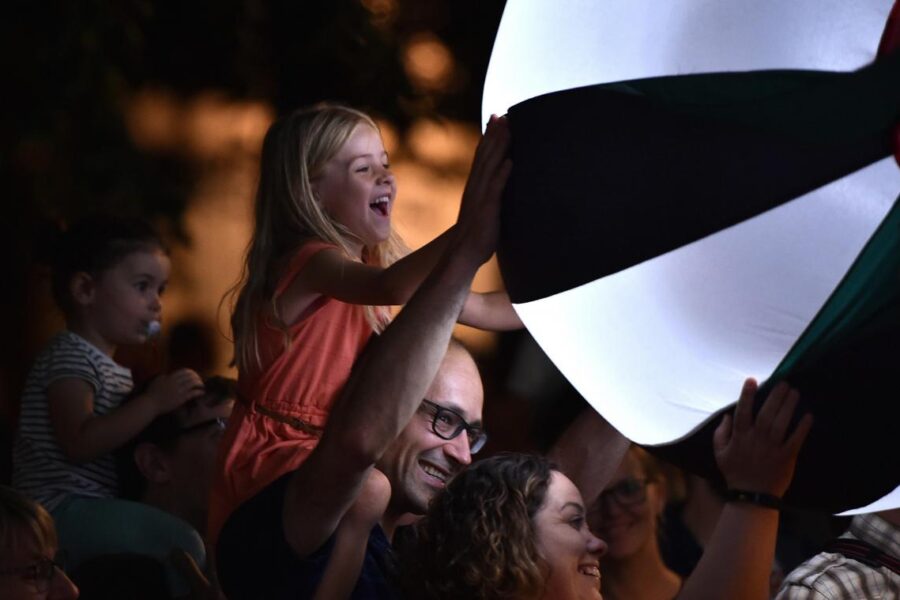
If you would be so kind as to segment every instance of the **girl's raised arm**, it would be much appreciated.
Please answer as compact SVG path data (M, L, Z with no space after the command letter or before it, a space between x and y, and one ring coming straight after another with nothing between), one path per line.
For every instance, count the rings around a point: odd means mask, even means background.
M283 314L288 316L291 301L306 294L326 295L346 303L389 306L405 304L431 271L446 247L453 234L452 226L440 236L386 268L368 265L349 259L337 250L326 249L314 255L279 300Z
M288 324L294 322L317 296L324 295L348 303L381 306L393 306L405 304L428 274L443 251L453 231L452 227L430 243L386 268L368 265L346 258L339 250L327 249L316 253L279 298L279 313ZM470 292L458 322L477 328L494 331L504 331L518 329L524 326L513 308L505 291L484 293Z

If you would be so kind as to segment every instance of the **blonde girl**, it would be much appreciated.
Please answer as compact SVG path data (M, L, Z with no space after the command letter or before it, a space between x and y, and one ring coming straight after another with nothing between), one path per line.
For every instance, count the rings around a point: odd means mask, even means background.
M405 304L430 271L451 235L449 230L418 251L404 255L404 247L390 225L397 187L377 125L364 113L342 106L324 104L296 111L271 125L264 141L256 206L256 223L241 279L231 292L237 297L232 318L240 391L244 401L235 410L224 437L210 507L210 532L214 539L231 510L276 479L297 468L316 445L332 405L349 376L352 367L372 333L382 330L389 320L388 306ZM504 330L521 326L504 292L470 295L459 321L483 329Z

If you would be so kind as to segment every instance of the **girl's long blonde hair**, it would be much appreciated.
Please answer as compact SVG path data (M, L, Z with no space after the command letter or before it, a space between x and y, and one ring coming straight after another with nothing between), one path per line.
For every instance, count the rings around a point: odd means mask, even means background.
M275 295L277 283L290 258L301 245L311 240L319 240L335 244L351 259L360 259L353 255L348 241L355 236L326 213L314 197L312 183L327 163L340 149L359 125L369 126L378 131L377 125L368 115L348 107L325 103L297 110L273 123L264 139L255 209L255 227L246 255L240 279L226 294L225 300L234 303L231 322L235 346L234 363L242 373L263 367L257 335L261 316L271 325L283 330L286 347L291 344L287 325L279 315ZM389 239L364 251L365 263L386 267L405 253L406 247L392 228ZM391 315L386 307L366 307L367 319L375 332L382 330Z

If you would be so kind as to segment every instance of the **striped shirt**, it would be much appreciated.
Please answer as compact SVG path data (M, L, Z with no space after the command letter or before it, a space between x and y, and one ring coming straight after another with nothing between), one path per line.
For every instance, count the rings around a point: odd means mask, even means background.
M37 358L27 378L22 398L21 409L13 452L13 486L51 510L55 508L69 495L100 498L115 496L118 490L114 458L109 454L89 462L77 464L68 459L58 444L50 422L47 392L50 385L60 380L72 378L84 380L92 386L94 392L93 411L96 416L104 415L118 407L122 400L133 388L131 371L118 364L100 350L75 333L65 331L56 336Z
M876 568L838 554L823 552L813 557L790 573L784 582L775 600L825 600L900 599L900 576L886 567ZM894 557L900 557L900 530L875 514L854 516L848 531L841 538L861 540Z

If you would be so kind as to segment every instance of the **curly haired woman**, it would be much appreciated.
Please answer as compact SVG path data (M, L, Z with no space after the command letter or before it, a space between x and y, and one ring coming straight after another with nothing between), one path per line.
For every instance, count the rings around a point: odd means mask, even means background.
M593 591L599 599L599 558L605 550L605 544L588 531L580 495L574 485L545 459L537 456L518 454L503 454L479 462L458 476L431 504L428 515L417 528L415 555L401 562L409 566L407 577L411 597L440 598L513 598L525 600L540 600L546 587L580 588L583 593Z

